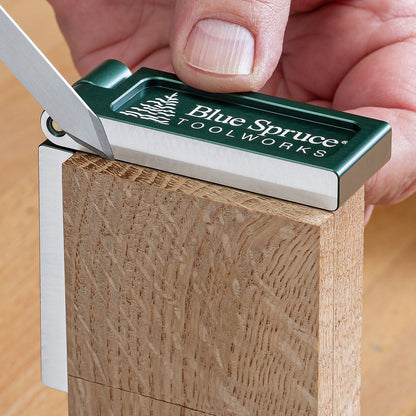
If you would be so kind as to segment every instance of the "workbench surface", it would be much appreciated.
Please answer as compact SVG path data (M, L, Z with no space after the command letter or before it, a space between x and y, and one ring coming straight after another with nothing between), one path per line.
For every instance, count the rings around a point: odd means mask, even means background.
M39 123L40 107L4 66L0 62L0 164L1 168L0 187L0 415L5 416L63 416L67 414L66 394L43 387L40 378L40 332L38 238L37 147L43 140ZM363 337L362 349L362 416L416 416L416 222L416 195L397 206L378 208L366 229L365 238ZM54 21L53 13L46 1L3 0L2 4L32 38L70 82L77 81L77 76L67 48Z

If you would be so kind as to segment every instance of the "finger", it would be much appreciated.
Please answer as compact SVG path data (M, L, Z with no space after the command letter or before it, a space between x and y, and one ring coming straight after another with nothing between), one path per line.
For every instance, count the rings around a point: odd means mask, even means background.
M176 73L185 82L195 87L215 92L228 92L250 90L257 90L262 87L274 71L281 55L283 38L290 7L290 0L231 0L223 1L201 0L177 0L171 39L172 62Z
M392 151L391 158L388 163L384 166L372 177L367 182L365 186L365 193L366 205L381 204L392 204L397 203L407 198L416 191L416 148L414 144L414 131L416 127L416 112L400 109L393 109L369 107L352 110L351 112L369 117L388 121L392 127Z
M169 29L173 16L174 0L142 0L138 1L102 0L48 0L54 9L58 23L70 47L73 59L81 74L85 74L106 59L118 59L134 70L143 66L171 71L169 52Z
M333 1L334 0L292 0L292 2L291 11L295 13L307 12L308 11L314 10L324 5Z
M366 205L364 213L364 225L367 226L368 222L369 222L371 217L374 210L374 205Z

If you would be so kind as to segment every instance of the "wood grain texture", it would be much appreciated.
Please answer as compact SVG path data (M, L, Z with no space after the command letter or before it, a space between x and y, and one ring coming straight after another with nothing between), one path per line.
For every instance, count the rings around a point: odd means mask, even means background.
M360 352L361 340L362 305L363 267L363 232L362 215L364 208L362 194L354 197L340 208L334 227L335 256L334 265L334 301L336 305L334 309L334 404L333 415L351 416L360 414L360 387L361 383L360 370Z
M332 221L328 221L321 229L321 239L320 254L321 258L320 297L319 308L321 316L320 321L320 332L321 366L322 374L318 377L320 392L322 396L322 414L350 416L360 414L360 354L362 310L362 269L363 247L362 213L363 207L362 192L358 192L335 213Z
M0 411L0 416L67 416L67 394L46 388L41 382L40 365L40 322L38 240L39 239L37 182L38 171L37 160L37 147L44 139L41 132L39 120L42 109L0 60L0 231ZM76 80L77 74L71 61L69 52L57 27L52 9L45 0L2 0L1 5L15 18L47 56L51 59L70 82Z
M111 162L79 153L63 165L68 344L68 369L70 376L211 415L359 415L359 364L362 258L362 192L357 193L339 212L330 213L178 176L117 162ZM77 400L75 391L70 392L70 401Z
M379 208L366 229L366 243L363 321L362 370L362 415L411 416L416 415L416 390L415 386L416 374L416 235L416 194L399 205Z
M69 400L69 414L73 415L82 416L98 415L103 416L127 415L148 416L204 416L207 414L186 408L182 406L167 403L127 391L90 382L80 379L69 377L69 388L73 396L76 400Z

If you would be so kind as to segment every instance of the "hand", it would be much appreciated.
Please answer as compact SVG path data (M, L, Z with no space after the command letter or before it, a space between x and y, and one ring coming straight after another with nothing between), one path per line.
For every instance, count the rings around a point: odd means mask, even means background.
M112 58L120 60L133 69L143 66L176 72L183 81L197 88L218 92L257 90L269 94L388 121L393 127L393 152L391 161L366 183L366 221L370 217L373 205L399 202L416 191L416 4L414 0L292 0L176 0L49 0L55 10L59 24L69 44L76 64L81 73L86 72L105 59Z

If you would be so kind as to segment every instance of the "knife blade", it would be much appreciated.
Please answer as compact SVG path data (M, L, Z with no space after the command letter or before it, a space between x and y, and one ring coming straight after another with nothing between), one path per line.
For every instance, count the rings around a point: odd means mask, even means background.
M113 153L103 125L98 117L31 40L22 30L0 4L0 58L63 131L69 135L77 142L103 157L110 159L114 159Z

